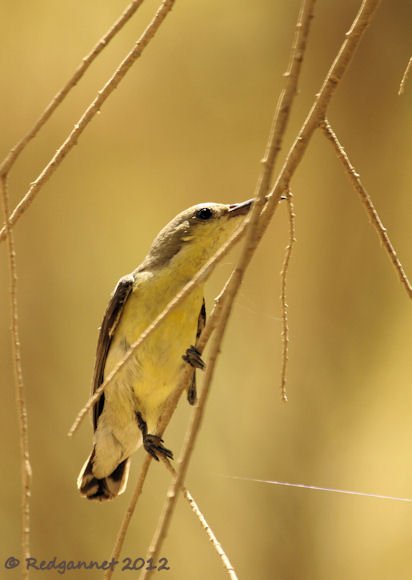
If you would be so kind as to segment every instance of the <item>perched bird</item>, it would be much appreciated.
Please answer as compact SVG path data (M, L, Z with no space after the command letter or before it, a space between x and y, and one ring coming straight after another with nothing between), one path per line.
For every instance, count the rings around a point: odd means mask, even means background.
M157 460L160 454L172 459L172 452L163 446L163 441L157 433L158 424L167 401L178 387L185 363L193 366L193 377L187 393L189 403L194 404L196 400L195 369L205 367L200 354L193 345L204 326L206 317L203 287L199 284L165 318L134 353L122 369L107 386L93 408L94 443L92 451L82 469L77 482L80 493L88 499L103 500L111 499L124 492L127 482L131 455L143 444L145 450ZM242 203L230 205L211 203L196 205L178 214L156 237L146 258L133 272L120 279L108 304L99 333L93 382L93 393L100 386L119 361L123 359L130 347L165 308L168 304L235 231L251 207L253 199Z

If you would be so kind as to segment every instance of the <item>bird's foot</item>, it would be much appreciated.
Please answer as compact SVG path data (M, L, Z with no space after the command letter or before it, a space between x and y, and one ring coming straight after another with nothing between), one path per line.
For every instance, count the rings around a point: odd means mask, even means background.
M201 357L201 353L196 347L192 345L187 349L185 354L182 357L184 361L194 368L197 368L203 370L205 369L206 365Z
M157 461L159 461L158 453L169 459L173 459L173 454L170 450L163 446L163 439L157 435L149 434L147 429L147 425L140 412L136 412L136 419L140 430L142 434L143 444L146 451Z
M172 451L163 446L163 440L160 436L149 434L143 437L143 444L146 451L157 461L159 461L158 454L163 456L169 459L173 459L173 455Z

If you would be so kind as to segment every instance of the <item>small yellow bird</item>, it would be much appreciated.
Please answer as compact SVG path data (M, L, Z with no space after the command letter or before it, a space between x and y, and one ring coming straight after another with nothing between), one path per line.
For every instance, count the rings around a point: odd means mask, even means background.
M203 287L198 284L180 304L168 314L109 384L93 407L94 446L80 473L77 483L80 493L88 499L103 500L111 499L122 493L126 487L131 456L142 444L147 452L157 461L159 453L172 459L172 452L163 446L163 441L156 433L165 404L178 387L185 363L193 366L193 377L187 394L189 403L194 404L196 400L195 369L205 367L200 354L193 345L204 326L206 317ZM93 382L93 393L100 386L119 361L123 359L130 347L182 289L233 233L252 206L253 199L242 203L229 205L213 203L198 204L178 214L156 237L146 258L133 272L120 279L108 304L99 333Z

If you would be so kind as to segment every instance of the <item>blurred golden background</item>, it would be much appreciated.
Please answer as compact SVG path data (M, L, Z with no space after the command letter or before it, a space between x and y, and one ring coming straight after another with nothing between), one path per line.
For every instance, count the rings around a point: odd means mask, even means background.
M205 419L186 482L242 578L295 580L411 579L412 510L408 503L273 486L229 478L235 476L286 481L412 498L411 304L328 143L319 132L315 136L292 183L297 213L297 239L289 276L290 358L287 405L280 402L281 331L279 274L287 241L287 209L281 206L248 271L228 327ZM135 455L128 492L106 506L81 500L74 482L91 445L91 424L87 420L72 440L65 434L88 397L98 329L109 295L120 276L132 270L145 255L153 237L179 210L202 201L237 202L253 193L277 95L281 89L300 2L179 1L154 40L15 228L24 377L27 391L33 480L32 501L32 554L39 559L109 560L116 533L132 492L143 454ZM407 271L412 272L411 195L412 78L401 98L396 93L410 54L411 2L405 0L381 5L330 108L329 117L372 196ZM125 6L125 2L56 2L40 0L34 3L1 2L1 158L22 135ZM158 2L148 1L93 67L17 164L9 182L13 208L144 28ZM5 243L0 245L0 357L2 390L0 452L2 457L0 563L20 551L20 462L10 342L7 256ZM361 3L352 1L317 3L298 95L283 152L290 145ZM225 578L221 564L184 500L180 500L162 555L169 559L168 579ZM153 465L128 535L122 556L145 556L170 480L162 466ZM178 454L191 411L183 399L166 433L166 444ZM219 266L208 286L208 309L236 261L237 249ZM101 572L76 572L71 577L100 578ZM15 578L21 573L3 570L0 577ZM57 571L43 575L57 579Z

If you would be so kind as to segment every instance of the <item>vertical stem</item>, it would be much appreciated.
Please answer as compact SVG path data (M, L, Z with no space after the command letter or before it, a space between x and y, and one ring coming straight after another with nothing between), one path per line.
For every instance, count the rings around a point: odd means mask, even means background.
M5 221L10 277L11 332L15 380L17 415L18 415L20 448L22 483L21 508L22 527L21 542L23 555L25 559L30 557L30 506L31 484L31 468L29 454L28 427L27 411L21 357L21 349L19 333L17 290L17 277L16 256L13 231L10 224L9 215L8 185L7 179L4 175L1 179L1 186L3 209ZM29 578L29 572L22 566L22 578Z
M289 356L289 329L288 316L287 293L287 278L294 242L296 241L295 234L295 217L294 206L292 198L292 194L289 190L287 200L289 219L289 241L286 248L284 260L280 276L281 276L281 300L282 322L282 359L281 382L281 397L284 402L288 401L286 388L287 380L287 371Z

